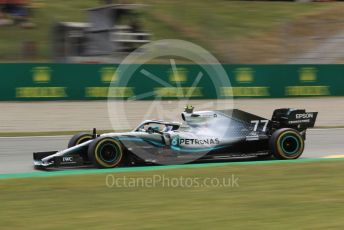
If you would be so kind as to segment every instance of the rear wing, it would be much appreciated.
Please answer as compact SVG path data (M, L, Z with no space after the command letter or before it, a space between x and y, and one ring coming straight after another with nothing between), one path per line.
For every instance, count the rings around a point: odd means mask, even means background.
M272 119L271 119L274 123L277 128L283 128L288 127L296 129L301 131L310 128L314 127L315 122L318 114L318 112L306 112L306 110L302 109L295 109L286 108L282 109L277 109L273 112Z

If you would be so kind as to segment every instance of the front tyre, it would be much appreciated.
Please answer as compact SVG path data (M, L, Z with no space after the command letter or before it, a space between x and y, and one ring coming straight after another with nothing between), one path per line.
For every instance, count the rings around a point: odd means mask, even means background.
M123 163L124 159L124 155L123 148L120 142L111 138L107 137L100 137L93 141L90 145L88 149L88 157L95 167L100 168L113 168L119 166Z
M278 130L273 133L269 141L270 150L273 156L277 159L287 160L288 159L296 159L300 157L304 150L304 140L303 138L298 131L288 128L284 128Z
M87 133L77 133L79 134L75 134L70 140L68 144L68 148L70 148L85 142L90 140L94 138L93 137L91 134Z
M93 137L91 134L87 133L80 133L76 134L70 139L68 144L68 148L70 148L83 143L85 142L93 139ZM87 146L85 146L83 147L78 149L75 153L78 153L82 158L84 162L89 162L89 160L87 156Z

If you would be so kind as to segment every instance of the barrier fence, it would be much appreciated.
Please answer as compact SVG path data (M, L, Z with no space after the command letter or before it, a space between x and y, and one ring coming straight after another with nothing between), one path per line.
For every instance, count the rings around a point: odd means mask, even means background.
M215 78L219 76L209 76L202 66L194 65L178 65L175 71L168 65L149 65L139 66L135 72L129 76L117 72L117 65L83 64L0 64L1 83L0 88L0 101L15 101L72 100L103 100L109 97L119 99L135 98L140 99L152 99L156 98L167 99L187 98L200 99L207 99L223 97L248 98L272 98L295 97L326 96L344 96L344 65L223 65L231 83L231 87L227 85L215 84L211 77ZM129 81L123 85L123 77ZM109 94L109 87L112 80L111 89ZM202 73L201 78L198 73Z

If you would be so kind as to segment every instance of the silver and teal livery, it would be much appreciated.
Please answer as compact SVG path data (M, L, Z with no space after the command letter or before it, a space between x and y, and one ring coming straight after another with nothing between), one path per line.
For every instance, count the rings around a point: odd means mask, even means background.
M296 159L300 157L304 149L307 128L313 127L317 116L317 112L307 112L301 109L276 109L273 113L272 118L268 119L240 110L193 111L193 107L188 106L181 115L182 122L172 122L156 120L145 120L130 132L97 134L95 128L93 133L80 133L73 136L69 142L67 149L60 151L42 152L34 153L34 165L38 168L49 168L83 166L94 166L100 168L109 168L123 166L153 164L180 164L205 161L220 161L238 158L290 159Z

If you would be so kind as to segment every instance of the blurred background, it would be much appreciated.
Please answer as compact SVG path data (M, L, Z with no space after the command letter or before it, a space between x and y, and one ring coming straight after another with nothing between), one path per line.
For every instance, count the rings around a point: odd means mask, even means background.
M344 41L344 5L340 2L314 2L309 0L289 1L241 1L219 0L172 0L168 1L156 0L143 0L139 1L121 0L61 0L57 1L39 0L0 0L0 62L45 62L92 63L118 63L130 52L141 45L160 39L181 39L190 41L200 45L212 52L223 63L248 63L263 64L294 63L298 64L313 63L327 64L344 62L344 53L343 49Z
M0 0L0 72L2 79L0 86L0 97L2 112L0 118L2 132L34 131L79 130L88 129L96 114L102 115L94 126L109 130L106 101L111 80L118 81L117 66L126 56L139 47L161 39L179 39L192 42L203 47L215 56L222 64L231 81L231 89L222 86L220 96L229 96L247 100L234 100L237 108L248 109L254 113L269 117L272 110L281 106L309 108L319 111L318 126L344 126L342 118L344 87L343 89L344 64L344 3L339 1L311 1L307 0L291 1L169 0L61 0L57 1L39 0ZM149 62L164 65L144 67L160 79L153 81L138 70L132 76L133 82L116 90L115 99L127 99L148 92L164 101L184 99L188 90L196 88L193 84L200 69L190 64L190 60L177 60L175 65L167 58L160 57ZM205 80L211 76L204 76L197 89L198 94L190 99L199 100L215 99L206 95L210 85ZM145 109L148 102L139 102ZM178 87L179 91L165 86ZM338 102L332 107L335 97ZM77 106L69 101L78 101ZM30 101L20 104L16 101ZM84 120L79 119L81 112ZM137 118L134 122L139 122L141 118ZM80 63L93 65L78 65ZM165 85L160 84L163 79Z

